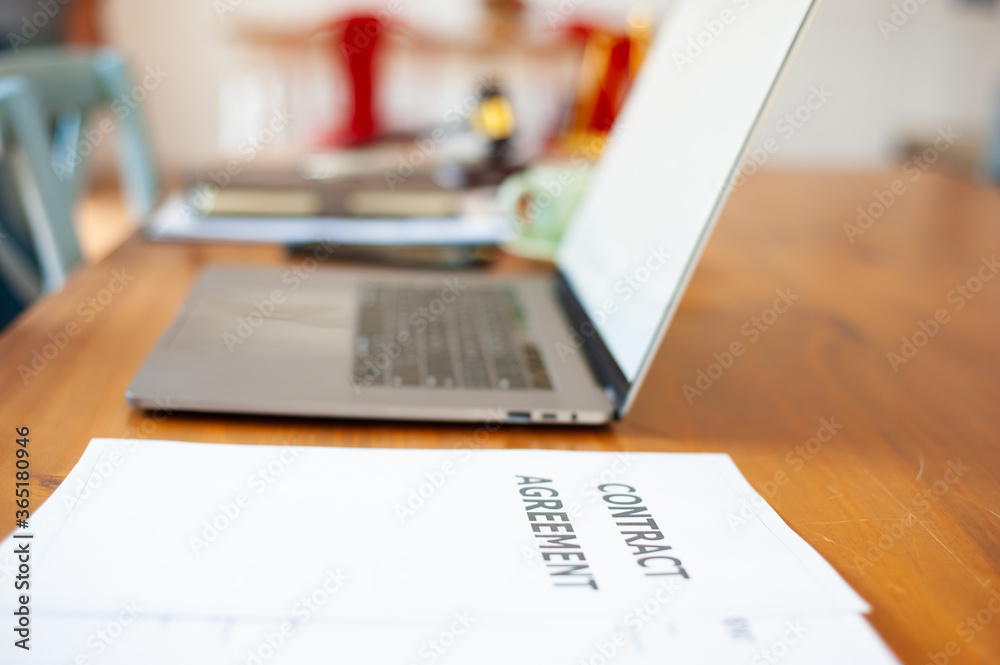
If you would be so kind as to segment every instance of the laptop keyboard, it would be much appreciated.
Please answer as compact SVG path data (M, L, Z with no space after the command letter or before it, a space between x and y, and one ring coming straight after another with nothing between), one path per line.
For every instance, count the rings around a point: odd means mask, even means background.
M552 385L513 288L464 286L459 293L440 286L409 285L371 282L360 286L358 327L355 343L354 380L356 384L371 386L441 388L472 388L510 390L552 390Z

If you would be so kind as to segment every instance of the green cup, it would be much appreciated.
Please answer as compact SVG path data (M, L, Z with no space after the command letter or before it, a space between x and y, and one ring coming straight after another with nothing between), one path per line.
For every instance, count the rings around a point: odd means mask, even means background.
M580 199L590 177L591 167L587 165L581 166L568 163L564 165L540 165L512 175L503 181L498 192L498 200L503 210L512 216L516 223L517 233L514 239L505 246L506 251L537 260L552 260L564 230Z

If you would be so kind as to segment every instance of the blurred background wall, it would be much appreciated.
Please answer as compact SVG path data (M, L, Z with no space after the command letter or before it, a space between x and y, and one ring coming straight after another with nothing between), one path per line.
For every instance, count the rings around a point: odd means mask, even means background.
M995 134L1000 100L1000 6L985 0L825 0L818 13L759 138L776 137L781 148L769 157L767 166L876 168L898 161L908 145L931 141L939 130L950 127L961 137L951 159L971 165L983 164L986 142ZM326 49L300 39L274 46L275 36L359 10L380 10L389 3L328 0L106 0L100 16L106 40L130 57L136 72L159 67L167 76L145 102L156 148L167 170L186 169L215 164L281 107L295 109L295 125L267 149L271 160L294 152L342 109L344 91ZM442 121L449 109L472 92L476 79L492 66L473 58L416 52L387 64L383 102L388 126L412 130ZM542 136L559 117L561 95L571 89L572 63L549 57L541 67L528 56L503 64L503 73L528 138ZM469 39L481 17L481 3L475 0L400 0L394 20L446 41ZM598 20L621 26L633 3L607 0L526 0L533 29L541 32L561 18ZM657 16L669 11L670 0L647 0L647 5ZM779 126L780 118L797 111L808 120ZM813 98L809 114L800 109L818 89L825 94ZM552 83L565 79L565 90Z

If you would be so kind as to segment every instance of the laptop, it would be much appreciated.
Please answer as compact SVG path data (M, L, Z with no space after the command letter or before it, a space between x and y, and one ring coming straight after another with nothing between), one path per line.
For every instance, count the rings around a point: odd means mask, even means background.
M555 275L540 277L336 267L337 249L323 244L295 267L215 266L204 269L177 319L146 360L127 391L128 402L139 407L194 411L344 418L596 425L624 416L632 406L730 188L729 183L813 9L814 0L684 0L672 4L557 252Z

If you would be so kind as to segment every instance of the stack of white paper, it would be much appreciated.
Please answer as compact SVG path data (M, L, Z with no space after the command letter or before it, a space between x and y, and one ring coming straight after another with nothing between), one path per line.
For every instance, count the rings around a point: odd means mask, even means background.
M545 663L575 665L650 663L895 663L895 659L861 615L868 607L818 554L787 527L753 490L727 455L506 450L378 450L224 445L94 439L76 467L20 536L30 531L30 652L16 647L11 633L0 649L5 663L352 663ZM17 605L8 579L2 601L9 619ZM0 555L8 559L25 539L8 538Z
M206 241L297 244L324 243L354 246L433 246L496 245L510 239L514 229L509 217L494 211L476 211L453 217L387 218L329 217L269 217L201 216L178 193L167 198L150 218L147 233L155 240L178 241Z

